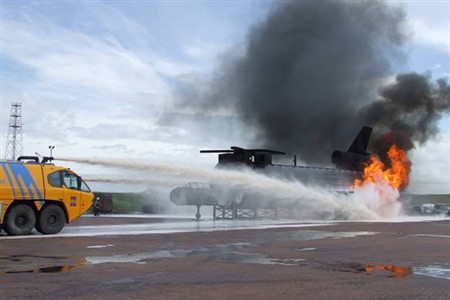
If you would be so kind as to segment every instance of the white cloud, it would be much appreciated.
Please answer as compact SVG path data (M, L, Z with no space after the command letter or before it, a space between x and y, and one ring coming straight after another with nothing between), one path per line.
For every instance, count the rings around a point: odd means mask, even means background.
M218 56L228 50L229 45L218 43L206 42L203 40L196 38L191 38L188 44L183 45L182 50L185 55L194 59L200 64L198 65L207 66L201 71L211 71L216 64L218 60Z
M115 43L111 43L107 40L99 40L77 32L73 32L53 24L44 23L38 24L29 24L18 21L5 19L3 23L3 54L15 60L32 68L36 73L37 77L43 84L54 85L65 87L70 86L81 88L90 88L94 90L106 90L120 92L125 92L130 90L151 91L166 91L167 87L158 75L158 70L152 68L151 64L144 62L141 58L119 46Z
M421 19L414 19L409 21L411 27L413 32L413 37L416 42L424 45L434 47L441 50L441 51L450 52L450 21L444 22L438 25L427 22Z
M164 139L175 136L186 135L185 129L158 129L155 116L165 105L170 96L170 89L166 79L192 69L189 65L181 64L158 55L149 48L143 52L141 47L149 36L143 27L113 8L106 10L114 15L114 23L98 10L88 12L91 17L89 27L85 19L83 26L74 28L43 14L32 6L22 10L16 10L16 6L11 5L3 16L3 48L4 74L19 75L15 81L12 76L4 76L2 92L8 99L23 101L24 133L25 151L36 151L45 144L55 144L59 142L66 146L73 142L74 137L81 135L85 145L94 144L93 140L104 139L107 145L108 139L114 141L119 133L126 138ZM4 130L3 126L7 119L6 111L9 107L9 102L2 100L2 136ZM99 27L106 28L100 35L97 31ZM130 39L125 41L127 31ZM0 145L3 149L4 143L2 138Z
M53 3L37 5L25 2L17 4L5 4L2 14L3 30L2 34L4 70L3 93L7 98L22 101L24 109L24 142L34 151L48 143L68 145L76 140L89 146L101 140L103 145L116 145L116 139L173 142L178 145L199 143L203 136L190 136L198 132L200 124L166 126L156 123L160 114L170 107L172 89L181 75L210 68L219 52L233 41L234 37L242 38L245 31L242 26L236 26L235 14L246 15L240 8L241 4L229 7L231 14L211 6L211 10L203 5L166 4L141 3L129 6L118 3L93 2L89 3ZM2 106L2 125L7 122L9 102L3 101ZM217 14L224 16L223 22L215 22ZM250 16L242 23L247 25L252 22ZM205 22L210 23L212 27L205 27ZM192 14L185 14L188 7ZM0 139L0 148L5 143ZM169 20L176 15L177 20ZM141 11L148 10L148 14Z

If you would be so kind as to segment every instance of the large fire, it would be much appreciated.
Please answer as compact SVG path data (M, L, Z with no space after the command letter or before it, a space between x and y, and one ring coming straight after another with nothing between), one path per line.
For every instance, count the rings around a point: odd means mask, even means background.
M371 183L377 185L386 183L400 191L408 185L409 181L409 175L410 167L406 152L398 147L394 143L390 148L387 154L390 162L390 166L387 166L375 156L372 156L369 164L365 168L363 172L363 178L354 180L354 187L362 187Z

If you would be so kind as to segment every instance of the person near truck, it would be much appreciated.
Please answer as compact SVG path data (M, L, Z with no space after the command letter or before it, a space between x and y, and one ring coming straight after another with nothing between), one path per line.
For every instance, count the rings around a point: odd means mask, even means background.
M98 197L97 196L94 202L93 208L94 216L100 216L100 212L101 206L100 198Z

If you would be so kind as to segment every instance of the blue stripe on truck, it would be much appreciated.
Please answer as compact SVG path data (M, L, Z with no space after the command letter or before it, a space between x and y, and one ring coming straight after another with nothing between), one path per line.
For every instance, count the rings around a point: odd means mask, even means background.
M25 164L11 163L1 163L5 171L7 170L5 164L8 165L22 194L22 198L25 198L25 193L24 189L27 188L30 195L33 200L33 187L39 199L43 199L43 197L35 182L35 181L27 168ZM8 172L6 172L9 181L11 186L14 187L14 185ZM24 184L24 186L22 186L21 182L18 177L21 177ZM15 198L16 196L14 192Z
M6 163L2 162L0 162L1 165L5 173L8 180L10 186L13 192L14 196L15 199L16 197L16 192L15 194L14 184L11 177L9 172L8 171L6 167Z

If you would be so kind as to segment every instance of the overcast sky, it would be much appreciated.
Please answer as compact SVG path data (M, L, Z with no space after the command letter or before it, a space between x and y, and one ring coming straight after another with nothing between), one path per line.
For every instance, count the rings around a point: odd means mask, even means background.
M0 156L4 156L10 107L11 102L20 101L23 105L23 134L24 154L49 154L48 145L55 145L54 156L90 158L95 157L133 158L176 164L214 166L217 157L210 155L199 155L201 148L227 148L232 145L252 147L252 133L235 115L219 111L213 114L196 114L176 111L172 104L174 88L178 80L187 74L211 74L219 64L221 56L232 51L239 52L251 27L265 18L275 4L270 1L18 1L5 1L1 1L1 125ZM434 78L450 77L450 1L396 1L391 4L403 6L406 12L408 29L412 37L406 46L407 58L396 62L392 76L401 72L430 72ZM450 193L450 119L447 115L439 123L441 133L437 138L422 146L418 146L411 154L413 164L412 179L409 191L423 193ZM179 120L174 125L166 124L159 118L168 111Z

